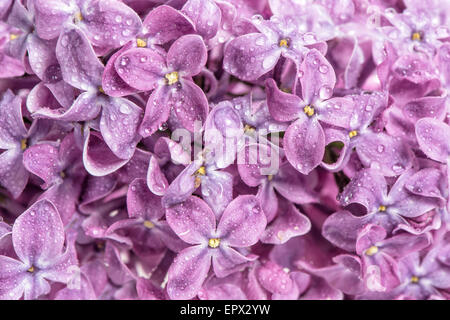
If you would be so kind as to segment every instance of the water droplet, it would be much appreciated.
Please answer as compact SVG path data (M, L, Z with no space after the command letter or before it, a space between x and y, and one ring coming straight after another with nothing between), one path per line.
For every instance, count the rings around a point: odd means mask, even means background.
M272 55L265 57L262 64L263 68L267 70L268 69L272 68L275 64L277 60L277 57Z
M385 149L384 145L378 145L377 150L379 153L383 153Z
M323 100L329 99L332 95L333 91L332 90L329 86L324 86L320 88L319 93L319 97Z
M321 65L319 68L319 72L323 73L323 74L327 73L329 68L327 68L329 67L325 65Z

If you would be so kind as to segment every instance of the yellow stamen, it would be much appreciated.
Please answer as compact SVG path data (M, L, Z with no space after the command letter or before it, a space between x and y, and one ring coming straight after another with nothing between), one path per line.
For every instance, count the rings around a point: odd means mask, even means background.
M421 37L422 38L420 33L419 32L415 32L411 35L411 39L414 41L421 41Z
M365 251L365 254L369 256L372 256L378 252L378 247L376 246L371 246L370 248Z
M198 175L202 175L203 177L206 173L206 169L205 166L201 166L196 172L195 174Z
M27 147L27 139L22 139L21 142L21 150L25 150Z
M165 77L167 80L168 85L171 85L177 83L179 79L178 76L178 72L174 71L173 72L167 73L165 76Z
M250 133L255 131L255 128L247 124L244 126L244 132L246 133L250 132Z
M75 15L75 19L78 21L82 21L83 20L83 16L82 16L81 12L77 12Z
M411 278L411 282L414 283L418 283L419 282L419 278L416 276L412 276Z
M268 175L268 177L267 177L270 182L273 178L273 175Z
M14 34L10 34L9 38L11 39L9 40L14 40L19 37L17 36L19 35Z
M386 206L382 205L380 205L378 209L378 211L382 212L386 211Z
M288 40L286 39L281 39L279 43L279 47L284 47L288 48Z
M142 48L147 46L147 42L145 40L138 38L137 37L136 44L137 42L137 47L141 47Z
M283 92L287 93L291 93L291 89L287 88L281 88L280 90Z
M32 266L26 271L32 273L34 272L34 267Z
M102 92L100 93L105 94L105 92L103 88L101 87L103 86L99 86L98 88L99 92Z
M194 187L197 188L201 185L201 178L198 176L196 176L194 182Z
M155 226L154 225L151 221L147 220L145 221L143 222L145 223L143 223L146 228L151 229Z
M64 179L66 176L65 172L63 171L60 172L60 177Z
M352 138L356 136L358 135L356 134L358 134L356 130L353 130L349 132L349 137Z
M304 113L311 117L312 116L313 116L315 112L313 107L309 105L308 105L304 107Z
M220 244L220 239L218 238L212 238L210 239L209 239L208 243L209 247L213 248L217 248Z

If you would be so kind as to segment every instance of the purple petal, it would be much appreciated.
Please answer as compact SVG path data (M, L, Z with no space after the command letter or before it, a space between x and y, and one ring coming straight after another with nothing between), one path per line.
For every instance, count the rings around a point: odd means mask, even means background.
M30 267L34 265L39 268L44 268L52 261L60 255L62 251L65 239L64 228L61 219L57 210L53 204L46 200L40 200L31 206L21 215L17 218L13 226L13 242L16 253L21 260Z
M217 230L218 235L226 245L236 247L246 247L255 244L266 227L266 218L259 202L255 196L249 195L242 195L235 198L228 206L225 210L218 225Z
M69 109L65 110L61 108L57 109L48 108L48 105L38 109L33 113L33 117L38 118L46 118L58 120L71 121L82 121L91 120L97 117L100 112L101 108L101 104L99 104L99 98L97 93L93 92L82 92L77 98L70 107ZM34 103L32 100L30 104Z
M215 228L216 224L215 216L213 212L210 208L204 201L197 197L191 196L185 201L166 210L166 219L170 226L179 237L186 242L192 244L198 244L207 242Z
M377 170L371 169L364 169L355 174L355 175L340 195L340 200L342 205L345 206L356 203L365 207L368 213L378 210L378 206L382 204L387 194L387 184L385 178Z
M164 44L170 41L177 39L186 34L190 34L195 33L195 28L192 21L179 11L167 5L161 5L151 10L143 22L143 26L146 28L147 32L151 37L152 43L159 44Z
M224 68L226 71L244 81L252 81L257 79L264 74L270 71L275 66L279 59L281 54L281 48L272 48L272 45L264 35L259 33L252 33L237 37L228 43L225 49L224 58Z
M0 79L2 78L6 78L17 77L21 76L25 73L25 69L22 62L19 60L11 57L5 54L0 52L0 62L2 66L2 68L0 71Z
M192 20L195 25L197 32L205 39L209 39L213 38L216 34L218 30L220 24L221 18L221 12L219 8L214 1L210 0L188 0L181 10L185 14Z
M204 199L213 210L218 218L219 218L222 213L233 198L233 175L227 172L221 171L212 171L214 172L209 172L206 176L202 178L201 187L202 195Z
M110 57L105 67L102 78L102 88L106 94L112 97L116 97L128 95L134 93L138 90L128 85L120 76L117 71L115 67L115 62L122 53L130 48L131 44L130 43L124 46Z
M279 208L278 203L278 197L272 185L268 181L264 181L259 187L256 196L260 202L262 208L266 217L268 223L273 220L277 213Z
M360 229L369 223L369 218L363 217L359 217L353 216L350 212L346 211L338 211L329 216L324 223L322 229L322 235L329 241L336 246L350 252L354 252L355 248L358 231Z
M275 189L285 198L295 203L301 204L313 202L318 198L313 190L317 184L318 180L317 175L313 172L306 176L297 171L287 162L281 166L277 174L273 177L272 184Z
M416 134L417 140L420 146L422 151L429 157L434 160L445 163L447 163L450 152L450 127L446 124L440 121L434 119L428 118L423 118L416 123Z
M0 129L0 149L8 149L16 147L20 144L20 139L24 139L27 134L27 130L24 124L22 116L21 101L20 97L16 96L9 90L4 93L2 98L0 102L0 117L6 120L1 122Z
M65 22L73 15L77 12L77 7L73 5L75 2L68 0L36 0L34 6L35 10L36 30L40 38L48 40L58 37Z
M195 161L184 169L172 182L167 189L163 197L162 202L165 208L179 203L184 201L189 198L192 194L198 187L195 182L197 177L195 175L197 171L201 166L201 161Z
M22 192L25 188L27 184L29 175L28 171L25 168L22 163L22 151L16 149L12 149L3 152L0 156L0 184L8 190L13 196L15 198L19 197Z
M307 54L300 67L299 73L303 76L300 79L302 87L302 94L303 100L309 104L313 104L317 100L323 100L328 99L331 95L336 82L336 78L333 67L330 64L320 52L315 49L311 49Z
M323 158L325 147L325 135L321 125L316 118L310 119L305 116L291 124L286 131L283 142L284 142L286 157L293 167L303 174L309 174L315 167L319 165Z
M193 76L199 73L205 65L207 60L207 49L201 37L197 35L186 35L177 39L170 48L167 54L167 66L171 69L181 73L185 76Z
M145 91L152 90L158 86L158 81L163 81L166 64L165 58L161 54L154 50L145 48L133 48L123 51L115 60L114 66L119 75L130 87Z
M90 40L93 45L98 47L115 48L121 46L126 42L132 39L138 33L142 26L139 16L129 7L120 1L98 0L89 1L87 5L81 7L81 13L82 19L79 24Z
M166 191L169 184L164 174L161 169L155 156L151 156L148 169L147 176L147 185L151 192L159 196L163 196Z
M182 89L172 92L169 103L174 109L178 120L183 127L192 132L194 132L195 125L195 121L199 121L202 125L206 119L209 109L208 101L202 89L193 82L189 80L182 81Z
M357 154L364 165L378 170L385 176L397 176L412 166L413 155L409 145L405 143L399 138L395 138L383 133L373 134L375 133L369 133L361 136L356 147Z
M59 37L56 49L56 55L60 65L63 79L68 83L77 88L85 91L89 89L97 91L100 86L101 86L104 67L97 57L89 41L81 30L74 25L68 25L65 26Z
M117 170L123 166L128 162L128 159L121 159L117 157L112 153L110 149L104 141L99 133L95 132L88 132L86 135L84 144L83 153L83 162L86 169L91 175L98 176L104 176L109 174Z
M144 138L149 136L156 132L160 128L162 124L166 122L169 117L171 109L168 103L170 94L167 86L163 86L155 89L150 96L148 100L143 119L141 125L139 129L139 134Z
M129 100L122 98L109 98L102 109L102 113L100 123L100 130L105 141L117 157L125 159L131 158L135 150L137 144L141 138L137 133L138 124L141 119L142 109Z
M292 238L306 234L311 228L311 223L308 218L304 215L292 204L288 204L286 208L282 208L284 209L266 229L261 237L261 241L265 243L278 244L282 244L286 242Z
M227 246L222 246L218 248L218 250L211 249L212 253L212 257L213 269L216 276L222 278L239 271L241 271L247 266L249 262L255 260L256 256L252 257L246 257L234 249Z
M211 256L208 250L202 246L199 245L187 248L180 252L172 264L168 272L167 292L171 299L178 299L182 300L191 299L195 297L199 291L208 274L211 263Z
M326 101L323 106L320 107L319 115L318 116L319 120L331 125L343 128L350 128L352 118L354 114L354 103L351 99L344 97L342 98L338 97L336 98L332 98Z
M285 294L289 292L294 284L289 274L285 272L279 265L271 261L269 261L257 269L257 276L259 281L263 287L267 290L272 293Z
M266 87L267 103L270 113L275 120L283 122L290 121L297 119L302 111L302 106L306 105L298 96L291 94L285 93L278 89L276 82L272 79L266 79Z
M50 144L39 144L30 147L26 149L23 155L23 163L26 169L30 172L36 175L41 178L44 182L43 187L45 189L60 179L59 174L60 168L58 160L58 149Z
M0 270L0 299L5 300L17 300L21 298L24 292L25 288L27 275L26 270L29 268L21 262L6 256L0 256L0 264L2 267Z
M148 188L145 179L135 179L130 185L128 189L127 198L127 204L128 214L130 218L134 218L139 217L143 218L147 220L157 220L163 216L165 212L162 207L160 197L154 195Z

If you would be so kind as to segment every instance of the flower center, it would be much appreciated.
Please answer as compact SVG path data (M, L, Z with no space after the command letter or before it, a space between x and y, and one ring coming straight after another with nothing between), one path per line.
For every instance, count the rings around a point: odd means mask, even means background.
M420 32L413 32L411 36L411 40L416 41L420 41L422 40L422 36Z
M304 108L304 113L308 115L310 117L314 115L315 111L313 106L307 105Z
M248 124L247 123L244 127L244 132L247 133L251 133L255 131L255 128Z
M18 35L14 34L10 34L9 38L10 38L11 41L16 39L17 37L18 39Z
M378 252L378 247L376 246L372 246L366 250L365 253L366 255L371 256L372 256Z
M271 181L273 179L273 175L268 175L267 179L268 177L268 181Z
M195 175L200 175L204 176L206 174L206 170L205 166L201 166L197 171L196 169Z
M64 179L66 176L65 172L63 171L60 172L60 177Z
M105 92L102 86L99 86L98 89L100 93L105 94Z
M281 39L279 42L279 47L283 47L288 48L289 46L289 40L287 39Z
M154 227L154 223L150 222L152 221L146 220L145 219L144 223L143 223L146 228L151 229Z
M349 132L349 137L352 138L358 135L358 132L355 130L353 130Z
M83 20L83 16L82 16L81 12L77 12L74 17L75 21L78 22L82 21Z
M145 40L138 38L137 37L136 44L137 42L137 47L141 47L142 48L147 46L147 42Z
M21 150L25 150L27 147L27 139L22 139L21 142Z
M414 283L418 283L419 281L419 277L415 276L412 276L411 278L411 282Z
M218 238L210 238L208 242L208 246L212 248L217 248L220 244L220 239Z
M27 271L27 272L32 273L34 272L34 268L32 265Z
M206 175L206 168L203 166L201 166L198 170L197 169L193 175L195 176L194 184L195 188L198 188L201 184L201 177L199 176L203 176Z
M169 73L168 72L165 76L166 80L167 80L167 84L170 85L177 83L179 79L178 74L178 72L174 71Z
M382 205L380 205L378 209L378 211L383 212L387 211L386 210L386 206Z

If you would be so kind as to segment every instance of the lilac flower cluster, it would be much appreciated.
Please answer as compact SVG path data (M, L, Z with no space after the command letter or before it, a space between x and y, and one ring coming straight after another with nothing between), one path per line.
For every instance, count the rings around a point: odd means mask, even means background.
M450 101L446 94L450 87L450 0L179 0L159 1L137 0L2 0L0 10L0 299L425 299L450 299Z

